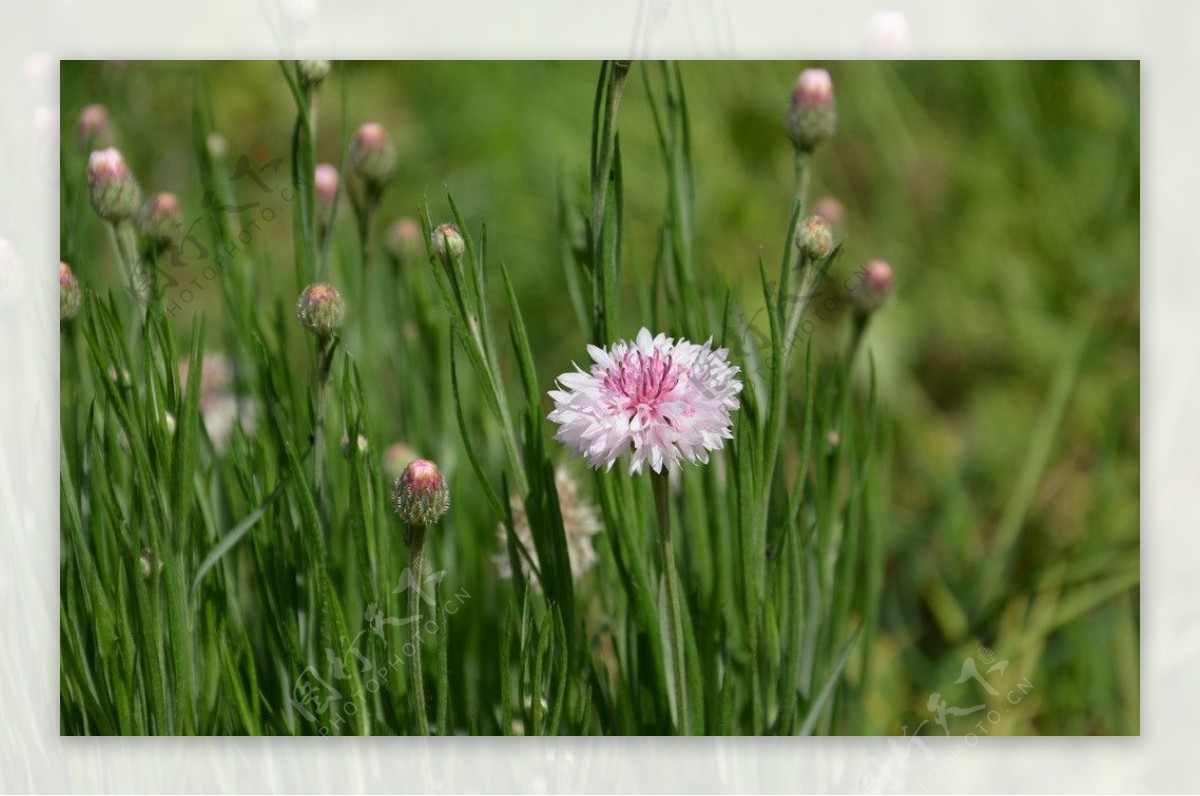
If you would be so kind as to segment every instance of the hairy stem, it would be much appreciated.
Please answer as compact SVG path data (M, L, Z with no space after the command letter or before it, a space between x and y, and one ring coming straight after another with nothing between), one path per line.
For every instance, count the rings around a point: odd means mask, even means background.
M686 650L684 645L683 628L678 581L670 523L669 480L667 473L654 473L651 477L659 524L659 542L664 572L667 606L671 628L671 653L676 703L678 707L678 729L681 735L691 735L691 725L685 664Z
M412 649L409 665L411 680L411 687L419 731L422 736L429 736L429 726L424 693L423 672L421 660L421 612L422 570L424 566L423 553L426 529L424 525L410 524L408 530L410 549L410 583L408 597L408 615Z

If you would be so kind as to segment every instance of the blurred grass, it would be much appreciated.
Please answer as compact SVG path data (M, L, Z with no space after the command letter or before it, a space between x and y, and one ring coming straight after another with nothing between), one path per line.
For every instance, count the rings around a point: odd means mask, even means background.
M1138 606L1136 578L1139 544L1139 66L1133 62L831 62L838 100L839 134L821 153L812 196L836 196L846 208L844 253L833 269L837 285L873 256L890 260L899 276L898 301L873 324L869 338L892 443L892 486L882 511L886 531L882 611L873 660L876 681L857 730L890 733L926 714L926 699L936 690L951 701L963 657L986 643L1035 685L1036 702L1000 726L1005 733L1138 733ZM582 350L559 262L556 199L564 182L570 197L586 195L588 136L596 67L593 63L338 63L322 94L317 160L341 162L340 141L362 121L383 122L401 156L379 220L416 215L426 196L439 208L444 187L453 191L469 224L487 220L489 249L503 259L521 302L538 370L543 376L568 370ZM695 176L697 271L722 275L752 315L762 302L756 271L759 253L776 263L791 190L791 152L780 123L797 64L760 62L685 63ZM81 169L69 122L84 104L101 100L113 114L122 148L146 190L178 192L189 220L202 217L200 184L190 155L195 85L209 85L215 126L228 138L231 157L285 158L271 186L284 186L294 107L275 63L63 63L64 163ZM666 184L642 83L635 75L625 93L621 122L628 268L650 268ZM117 286L119 269L84 199L84 213L64 212L63 255L92 287ZM1044 466L1033 466L1026 510L1017 515L1011 558L997 560L996 545L1040 419L1053 414L1052 387L1064 366L1077 370L1060 392L1061 422L1052 422ZM299 293L291 262L291 227L286 215L254 238L259 281L278 283L281 296ZM818 352L832 353L848 303L837 289L811 337ZM407 430L402 406L374 407L371 424L397 439ZM216 285L199 293L180 318L220 306ZM615 337L630 337L639 324L636 312L625 311ZM1076 364L1070 346L1084 338Z

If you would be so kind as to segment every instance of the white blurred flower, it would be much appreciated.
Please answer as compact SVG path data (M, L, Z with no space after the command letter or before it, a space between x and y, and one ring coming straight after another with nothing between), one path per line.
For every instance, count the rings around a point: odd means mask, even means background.
M35 52L26 59L23 70L27 89L32 100L39 104L56 101L59 86L58 71L58 61L50 54L46 52Z
M591 538L603 530L596 508L581 496L578 484L566 469L558 468L555 473L555 482L565 534L572 578L577 581L595 564L597 558ZM510 498L515 534L534 562L538 565L538 558L527 513L520 497L515 495ZM504 525L500 524L496 530L501 549L493 558L501 578L511 579L513 575ZM522 572L532 587L540 592L541 586L529 563L522 557L520 561Z
M866 33L865 50L868 55L875 57L893 58L907 56L911 49L908 22L903 12L896 10L880 10L872 14L868 21Z
M24 276L22 262L10 242L4 238L0 238L0 308L15 304L21 297L24 287Z
M33 147L37 163L43 174L47 173L52 169L57 176L60 117L58 105L43 105L35 108L33 116Z
M207 432L218 455L226 451L235 426L240 425L247 436L254 436L260 407L254 399L236 395L232 391L234 376L233 362L223 353L206 353L202 361L199 391L199 409ZM189 366L186 360L179 365L181 387L186 389L189 377Z
M289 28L298 29L306 27L315 17L319 8L318 0L279 0L279 8L283 21Z

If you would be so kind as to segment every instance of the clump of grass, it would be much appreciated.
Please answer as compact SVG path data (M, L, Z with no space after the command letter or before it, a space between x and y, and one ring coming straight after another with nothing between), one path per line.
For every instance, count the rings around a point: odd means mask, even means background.
M80 314L63 327L62 417L62 727L64 734L801 734L896 730L866 722L879 675L892 433L884 421L867 330L895 288L889 265L866 267L831 351L816 350L805 322L818 287L842 255L841 245L810 208L809 187L837 126L829 74L802 73L786 119L795 157L790 207L780 207L776 266L759 257L761 296L750 306L696 255L696 176L710 165L694 159L688 94L679 64L605 62L596 81L586 179L559 194L559 234L567 296L554 307L521 301L505 263L526 253L493 250L485 221L467 219L451 193L412 209L420 221L381 225L382 198L405 159L381 124L367 123L335 143L341 168L317 162L318 97L340 89L343 109L356 89L340 67L282 63L280 85L296 106L286 157L249 159L221 150L207 91L198 91L192 119L197 180L217 213L197 233L186 225L149 263L125 262L159 247L124 223L113 238L130 273L148 266L152 289L103 295L89 286L87 257L63 251L85 291ZM631 471L622 446L617 466L585 472L553 436L551 380L535 366L548 342L530 334L527 317L575 311L574 348L606 349L644 327L727 351L739 385L715 443L646 474ZM651 123L664 187L652 256L631 256L621 136L635 85ZM1074 378L1075 358L1066 358L1003 523L997 563L983 574L980 600L989 611L1002 602L1002 580ZM601 532L587 531L596 560L580 568L558 483L571 467ZM454 506L417 517L402 479L424 460L437 461L439 487L454 492ZM172 264L184 260L212 270L216 313L184 314ZM1004 628L1012 654L1040 641L1067 609L1048 598L1038 603L1035 630L1010 615ZM267 210L291 225L293 263L289 279L255 237ZM64 225L110 223L79 210L85 173L63 158ZM1063 601L1076 616L1136 584L1135 569ZM940 616L968 642L968 622L943 590L933 589ZM266 167L285 163L286 185L265 205ZM219 355L233 364L219 389L199 375ZM314 282L337 297L336 320L312 293ZM344 195L353 218L337 214Z

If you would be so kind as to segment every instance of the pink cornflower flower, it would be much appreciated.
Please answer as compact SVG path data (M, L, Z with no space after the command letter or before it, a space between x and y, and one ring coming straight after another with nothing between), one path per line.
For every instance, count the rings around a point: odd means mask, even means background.
M589 345L588 351L595 363L587 373L581 369L560 375L556 382L561 389L548 392L557 405L548 418L559 425L555 438L569 446L575 455L583 455L590 467L611 466L618 457L630 453L630 473L640 473L647 461L655 474L676 469L680 460L707 462L709 452L722 449L725 439L732 438L730 412L739 406L736 396L743 386L735 377L739 369L727 362L728 349L711 350L711 339L703 345L652 334L643 327L632 344L620 340L608 350Z

